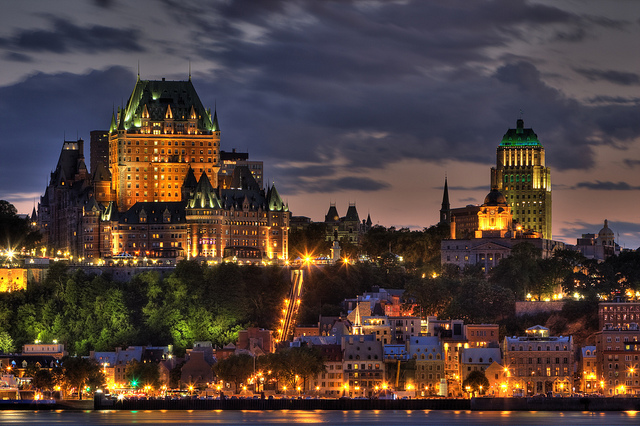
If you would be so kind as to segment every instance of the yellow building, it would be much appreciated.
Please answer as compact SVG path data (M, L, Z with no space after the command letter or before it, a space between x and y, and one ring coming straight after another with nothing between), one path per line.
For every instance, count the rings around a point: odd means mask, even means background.
M9 292L21 290L26 290L27 286L27 269L17 268L0 268L0 292Z
M182 201L181 187L190 167L198 177L204 172L212 179L212 185L217 188L217 178L220 165L220 132L216 114L211 115L210 109L205 109L198 96L191 81L151 81L139 79L124 109L119 109L117 116L113 116L109 134L109 161L112 180L112 190L115 194L119 211L126 211L137 202L166 201Z

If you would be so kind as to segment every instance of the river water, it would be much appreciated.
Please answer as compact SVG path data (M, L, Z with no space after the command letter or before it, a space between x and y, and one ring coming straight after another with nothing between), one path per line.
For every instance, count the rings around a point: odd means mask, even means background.
M621 412L485 412L459 411L295 411L291 410L273 411L78 411L61 410L63 411L0 411L0 425L16 424L25 425L89 425L93 426L112 425L145 425L168 424L203 425L281 425L300 424L343 425L464 425L640 425L640 412L631 411Z

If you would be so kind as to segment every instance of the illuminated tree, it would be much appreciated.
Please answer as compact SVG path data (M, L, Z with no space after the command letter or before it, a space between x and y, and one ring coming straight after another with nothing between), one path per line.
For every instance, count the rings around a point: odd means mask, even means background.
M66 389L75 388L78 390L79 399L82 399L82 392L86 386L94 388L100 386L105 382L105 378L101 368L95 361L87 358L79 357L68 357L63 358L62 363L64 381Z
M160 372L158 363L146 362L144 363L133 360L127 364L125 371L125 379L134 387L138 387L151 386L156 389L160 386Z
M243 354L239 354L237 355L232 355L225 359L217 362L213 367L214 372L218 378L226 382L233 382L235 385L235 392L238 393L239 385L246 382L250 375L251 376L254 371L254 359L251 355Z
M489 382L485 375L484 371L476 370L470 372L467 378L463 381L462 385L465 390L468 385L473 392L482 394L487 390L489 386Z

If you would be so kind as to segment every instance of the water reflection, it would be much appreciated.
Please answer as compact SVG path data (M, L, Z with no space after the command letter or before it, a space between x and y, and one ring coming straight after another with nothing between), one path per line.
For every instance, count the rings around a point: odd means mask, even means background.
M442 425L575 425L579 424L600 425L638 425L638 411L612 412L528 412L508 411L482 412L460 411L383 411L377 410L373 411L295 411L291 410L273 411L183 411L163 410L158 411L3 411L0 417L0 425L10 424L33 425L129 425L178 424L199 425L235 425L246 424L285 425L298 423L354 426L359 425Z

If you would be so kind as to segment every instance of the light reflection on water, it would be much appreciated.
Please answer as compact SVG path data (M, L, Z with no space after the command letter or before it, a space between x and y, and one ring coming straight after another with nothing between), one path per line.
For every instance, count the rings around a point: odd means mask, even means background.
M89 425L93 426L122 425L186 424L191 425L231 425L248 424L257 425L316 424L353 426L374 424L383 425L501 425L638 425L638 411L610 412L549 412L489 411L483 412L461 411L384 411L376 410L338 411L302 411L292 410L270 411L175 411L169 410L147 411L59 411L3 411L0 415L0 425L12 424L31 425Z

